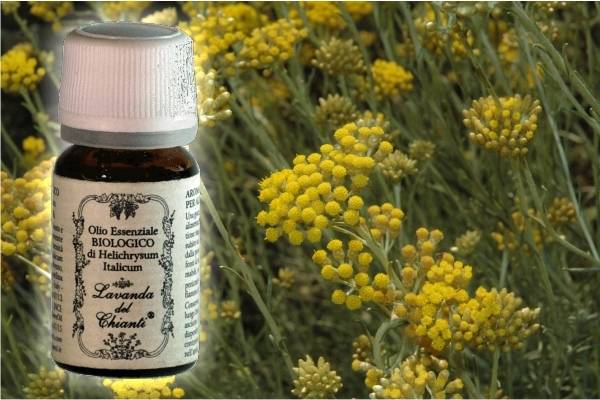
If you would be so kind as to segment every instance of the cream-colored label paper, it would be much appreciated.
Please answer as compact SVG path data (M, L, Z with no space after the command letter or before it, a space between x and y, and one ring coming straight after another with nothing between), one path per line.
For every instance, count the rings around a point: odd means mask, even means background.
M56 361L73 366L104 369L152 369L178 366L196 361L198 353L199 309L199 175L181 180L135 183L109 183L78 180L54 175L53 182L52 354Z

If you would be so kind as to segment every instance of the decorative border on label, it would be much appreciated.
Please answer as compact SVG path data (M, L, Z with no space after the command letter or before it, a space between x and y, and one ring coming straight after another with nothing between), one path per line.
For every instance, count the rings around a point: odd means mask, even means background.
M104 193L100 195L89 195L83 198L79 205L77 216L73 213L73 222L75 226L75 233L73 237L73 243L75 251L75 287L74 306L73 310L76 318L73 328L72 336L77 335L79 346L83 353L92 358L97 358L119 360L132 360L142 358L152 358L158 356L165 348L169 339L169 333L174 338L174 327L172 319L174 312L174 302L171 295L173 274L172 250L174 245L174 235L172 231L172 226L175 210L170 213L168 205L162 196L154 195L113 193L109 194ZM109 333L103 343L109 347L91 351L83 342L82 335L85 329L84 320L81 310L86 292L83 277L83 270L91 261L86 259L81 239L84 229L83 208L90 200L102 204L109 203L110 217L120 218L123 212L126 219L130 217L134 218L139 205L154 201L160 203L164 210L164 215L162 219L162 227L166 238L163 244L163 252L159 260L159 264L164 272L164 281L161 289L162 303L165 312L161 326L162 341L158 347L151 351L137 348L141 343L136 334L128 335L124 332L117 334Z

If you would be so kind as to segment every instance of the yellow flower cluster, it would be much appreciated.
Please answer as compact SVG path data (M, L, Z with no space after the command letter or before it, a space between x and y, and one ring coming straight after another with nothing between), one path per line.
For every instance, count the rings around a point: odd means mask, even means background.
M13 179L4 171L0 172L2 201L1 210L2 234L2 255L7 256L17 253L25 255L29 252L33 254L46 253L49 247L51 235L50 218L50 195L51 175L53 160L45 160L19 178Z
M371 358L372 345L370 339L365 335L361 335L353 341L352 369L357 372L361 371L365 373L365 385L370 388L372 388L380 383L380 379L384 376L384 372L373 365ZM381 351L385 353L385 350Z
M416 174L418 170L416 165L417 161L411 158L406 154L398 150L396 150L385 158L380 164L383 175L395 182L399 182L404 178Z
M146 17L142 18L141 22L146 23L158 24L162 25L171 26L175 26L178 20L177 11L176 7L166 7L166 8L154 12Z
M23 155L23 162L25 166L29 168L33 166L39 162L43 157L46 150L45 143L43 139L35 136L29 136L24 139L22 143Z
M294 53L294 48L295 44L307 36L309 32L304 28L298 28L294 22L287 19L280 19L259 28L255 28L243 41L243 45L239 53L239 60L238 65L243 68L249 68L263 70L263 74L268 75L273 66L287 61Z
M306 360L298 359L298 367L293 368L297 378L293 380L294 387L291 392L296 396L300 398L310 399L319 398L332 398L342 387L341 377L337 375L336 371L331 369L330 364L323 357L319 357L316 365L311 357L307 355Z
M17 13L18 10L20 5L20 1L2 1L1 4L1 10L3 14L8 15Z
M73 12L74 9L73 2L69 1L29 1L30 9L31 14L43 20L52 24L52 29L56 32L60 30L62 26L61 23L61 19Z
M520 62L521 56L517 38L517 33L513 28L503 33L497 46L498 56L501 62L504 73L510 82L512 88L516 90L521 88L530 89L535 86L535 74L543 77L543 70L541 64L538 63L534 69L527 64L523 66Z
M63 369L57 368L49 371L46 367L41 367L38 372L34 374L32 373L28 374L28 381L27 385L23 390L27 399L55 399L64 398L65 373Z
M334 137L337 145L326 144L321 146L320 153L313 153L307 156L299 155L293 160L293 168L276 171L260 183L259 201L269 204L269 211L261 210L257 216L257 223L262 226L269 226L266 230L266 239L273 242L285 234L292 245L299 245L306 240L315 244L321 240L323 230L334 220L353 226L359 224L360 220L359 210L363 207L363 200L358 196L352 196L350 192L356 192L367 185L368 177L376 162L369 154L382 157L392 152L392 144L381 140L384 132L379 126L369 126L360 120L356 123L349 123L335 131Z
M242 316L237 302L233 300L227 300L221 302L221 310L220 314L221 318L232 320L238 319Z
M409 146L409 156L413 159L421 162L430 160L433 156L435 149L435 145L433 142L425 140L416 140L411 142Z
M210 286L212 263L215 254L211 251L202 257L200 261L200 274L201 296L199 317L200 323L199 342L208 342L208 326L210 322L216 320L218 317L218 308L213 298L213 291Z
M455 338L464 340L478 350L487 350L493 352L498 348L505 352L509 351L513 348L521 349L524 345L524 341L539 330L540 326L536 321L540 311L539 307L533 310L526 308L517 309L522 303L521 299L504 289L498 292L495 288L490 291L482 287L478 287L474 298L465 303L458 306L458 312L452 316L454 322L459 329L455 334Z
M327 251L323 249L315 251L312 258L315 263L321 266L321 275L324 279L340 283L350 289L346 291L339 289L333 291L331 297L332 302L336 304L344 304L350 310L358 310L364 302L371 301L382 304L387 304L393 302L397 296L396 292L390 288L390 277L384 273L378 273L372 278L369 271L373 258L372 254L367 250L361 240L355 239L348 241L346 251L342 240L334 239L327 243Z
M131 19L129 20L138 20L142 11L149 6L150 2L146 1L109 1L101 3L102 11L108 20L115 21Z
M29 136L22 141L22 147L25 153L29 154L33 157L37 157L45 152L45 144L44 139L33 136Z
M185 391L179 387L173 387L169 386L175 383L175 376L169 376L171 377L142 379L120 379L116 380L106 379L103 382L103 386L110 388L113 392L116 399L158 399L165 398L169 399L173 398L177 399L181 398L185 395Z
M390 203L385 203L380 206L375 204L367 208L367 212L369 216L370 228L371 236L376 240L382 240L386 238L395 238L399 235L402 225L402 221L404 217L404 212L399 208L395 207Z
M451 250L459 255L464 257L469 255L473 253L475 249L481 238L481 231L477 230L469 230L462 235L457 238L455 242L455 246Z
M465 126L470 129L469 136L471 141L489 150L495 151L505 157L516 157L523 156L528 153L527 145L532 140L537 129L538 115L542 109L538 100L534 100L528 95L523 98L519 95L511 97L503 97L497 98L490 96L473 101L471 108L463 112Z
M450 253L444 253L442 259L428 268L427 263L423 266L428 269L425 275L426 280L418 293L410 292L405 295L404 299L408 314L409 325L406 330L409 335L416 337L420 344L425 347L430 348L435 352L441 352L452 341L453 337L449 316L455 306L468 301L469 295L465 288L472 276L472 267L455 260ZM407 277L405 281L409 283L415 278ZM408 266L403 269L404 274L408 275L404 270L412 267ZM397 306L397 311L404 312L401 308ZM455 346L455 350L461 350L460 346Z
M302 7L305 9L308 20L313 24L326 27L331 29L340 30L345 28L346 24L341 15L340 9L338 7L334 2L327 1L313 2L312 1L302 3ZM356 1L346 2L344 3L351 17L355 22L370 14L373 10L373 6L370 2Z
M355 105L349 98L338 95L330 95L325 98L319 98L319 104L315 110L315 118L318 124L335 130L342 126L355 120L358 118L358 113Z
M3 294L9 293L13 290L13 286L15 281L15 275L13 270L11 266L6 262L2 260L0 265L1 269L1 288Z
M471 297L466 289L472 277L472 267L457 260L449 253L443 253L438 260L434 256L437 244L443 237L440 231L430 231L420 227L417 231L417 247L409 244L403 247L401 251L405 262L400 274L405 294L401 302L397 302L394 307L394 316L409 321L405 331L409 336L414 337L419 345L432 354L438 354L448 348L461 352L466 345L478 350L494 350L498 345L505 351L511 348L522 348L524 340L540 328L536 322L540 309L532 310L526 308L518 309L522 301L504 289L499 292L495 289L489 291L481 287L477 289L475 297Z
M217 10L227 17L230 18L235 30L247 33L249 33L254 29L266 23L268 20L267 16L261 13L255 7L243 2L231 3L227 3L211 5L216 12Z
M525 218L521 211L516 211L511 214L514 230L506 227L502 222L498 223L498 230L491 233L491 237L496 243L499 251L504 251L506 248L510 253L520 249L528 254L529 250L523 237L526 226ZM544 242L550 238L544 237L542 230L531 222L531 234L536 248L541 249ZM538 213L533 208L529 208L527 218L535 217L539 217Z
M230 47L244 38L245 32L236 30L230 18L220 14L215 15L211 15L204 17L193 18L188 22L181 22L179 25L180 29L189 35L192 39L194 43L194 64L204 69L216 68L220 68L229 75L235 74L234 62L237 57Z
M38 61L33 52L33 46L29 43L22 43L15 46L7 52L1 56L1 87L3 91L10 93L18 93L23 88L27 90L32 90L36 88L38 84L45 75L47 71L42 67L38 67Z
M413 88L413 74L399 65L392 61L388 61L381 59L374 60L372 67L372 73L375 86L375 93L379 98L392 97L398 97L401 93L411 91Z
M412 355L403 361L401 365L393 369L389 375L381 379L379 384L372 387L371 398L398 399L417 399L424 398L428 393L433 398L445 398L450 395L453 398L462 398L460 392L464 386L462 380L458 378L450 381L450 374L448 368L448 361L427 355L416 356Z
M49 297L51 293L51 281L48 277L50 274L50 268L49 266L51 261L49 254L44 254L40 255L35 255L30 261L37 266L41 270L47 272L47 275L43 274L38 271L29 271L25 276L28 281L37 286L44 295Z
M334 76L341 74L342 75L359 74L364 73L366 69L361 52L352 40L342 40L334 36L327 40L322 41L315 53L315 58L311 61L312 65L322 70L328 74Z
M553 225L557 227L563 225L575 222L576 218L576 212L574 204L567 198L563 197L558 198L554 198L552 203L548 210L547 215L549 222Z
M371 340L366 335L362 334L355 339L352 344L353 349L352 362L352 368L355 372L361 370L362 363L371 363L370 353L372 348Z
M514 64L519 60L520 56L519 48L516 35L516 31L514 29L510 29L510 30L502 34L500 41L498 45L498 55L500 60L505 66L509 66Z
M210 127L214 127L218 121L224 120L228 118L232 115L229 105L230 94L224 86L220 86L216 80L216 70L210 70L206 73L200 65L196 63L194 67L195 71L195 76L197 91L197 103L199 123L203 126ZM198 60L196 57L195 62Z
M464 28L460 22L455 23L451 28L448 24L448 16L443 12L437 15L431 6L427 3L425 12L423 16L415 19L414 24L423 45L429 52L437 56L443 55L447 47L453 56L460 59L464 57L468 54L469 50L473 51L475 55L479 54L478 49L473 49L474 41L474 37L471 31Z
M287 289L291 288L295 281L295 277L296 273L293 269L287 267L283 267L278 270L277 277L273 278L273 283L278 286Z
M498 223L497 230L491 233L491 237L496 243L498 251L503 251L506 249L510 252L521 250L528 254L530 253L524 237L526 226L526 218L530 218L530 230L534 244L539 251L544 244L552 241L552 236L545 234L541 226L533 220L542 220L544 215L532 208L527 209L527 217L524 217L522 211L515 211L511 214L512 222L512 229L505 226L502 222ZM563 197L554 198L546 214L548 221L554 228L558 229L562 226L576 221L576 212L574 204L568 199Z

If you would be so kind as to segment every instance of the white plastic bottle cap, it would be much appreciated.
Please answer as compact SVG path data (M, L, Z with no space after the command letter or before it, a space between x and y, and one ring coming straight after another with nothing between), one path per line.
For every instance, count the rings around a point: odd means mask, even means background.
M59 98L59 117L62 138L73 143L97 147L142 149L178 146L188 144L194 139L198 127L192 40L178 29L161 25L125 22L108 22L95 24L76 29L68 34L64 42L63 66Z

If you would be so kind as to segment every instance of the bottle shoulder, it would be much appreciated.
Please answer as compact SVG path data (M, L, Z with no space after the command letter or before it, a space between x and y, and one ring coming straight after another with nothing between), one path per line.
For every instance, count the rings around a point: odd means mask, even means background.
M182 179L193 176L199 173L198 164L188 150L183 147L176 147L163 149L141 150L132 150L97 148L74 145L66 149L57 159L54 168L54 173L59 176L82 180L113 182L153 182Z

